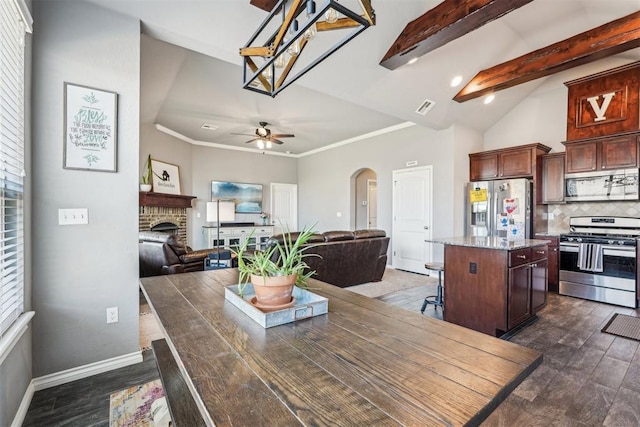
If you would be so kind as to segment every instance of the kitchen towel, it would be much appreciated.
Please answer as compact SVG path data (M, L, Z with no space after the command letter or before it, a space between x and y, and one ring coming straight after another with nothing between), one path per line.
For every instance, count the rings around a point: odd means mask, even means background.
M579 247L577 266L580 270L594 272L603 272L603 250L602 245L590 243L581 243Z

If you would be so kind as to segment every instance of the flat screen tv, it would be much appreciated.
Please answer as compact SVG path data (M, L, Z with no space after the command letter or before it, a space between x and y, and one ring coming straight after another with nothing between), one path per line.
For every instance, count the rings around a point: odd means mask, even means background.
M262 212L262 194L263 188L262 184L243 183L222 181L211 181L211 201L219 199L224 200L233 200L235 205L235 213L258 213Z

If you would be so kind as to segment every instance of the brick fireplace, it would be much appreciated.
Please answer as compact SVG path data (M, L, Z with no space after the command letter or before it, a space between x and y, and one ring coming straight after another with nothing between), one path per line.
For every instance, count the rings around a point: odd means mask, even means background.
M173 224L177 229L175 232L183 241L187 242L187 209L191 207L191 201L196 197L190 196L183 196L164 194L149 192L140 192L139 201L139 231L148 231L159 225L169 225Z

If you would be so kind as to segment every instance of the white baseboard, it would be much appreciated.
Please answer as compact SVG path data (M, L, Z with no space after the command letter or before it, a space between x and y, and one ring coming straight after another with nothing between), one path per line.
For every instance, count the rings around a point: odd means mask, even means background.
M32 379L35 391L41 390L70 382L123 367L142 362L143 360L142 351L132 353L78 367L55 373Z
M29 384L26 390L20 405L12 422L11 427L21 427L26 417L26 415L35 391L33 379Z

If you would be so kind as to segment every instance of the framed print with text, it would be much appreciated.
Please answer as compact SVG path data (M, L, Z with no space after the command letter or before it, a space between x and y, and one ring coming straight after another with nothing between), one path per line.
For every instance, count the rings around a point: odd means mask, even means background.
M117 93L64 82L64 142L63 165L64 169L73 169L108 172L117 172Z
M152 159L151 162L153 191L159 193L179 195L181 194L179 173L179 168L178 166Z

